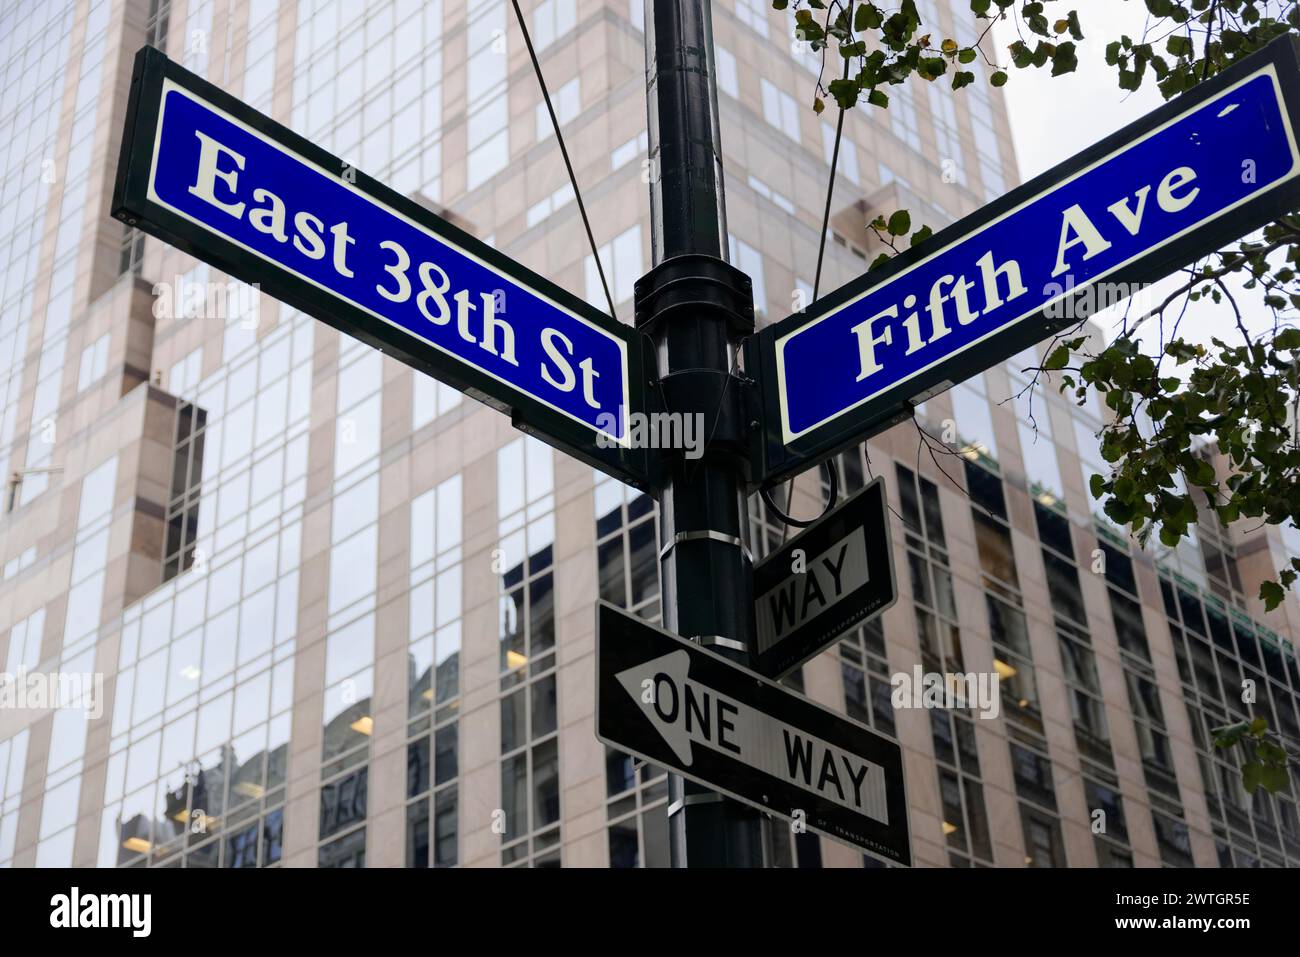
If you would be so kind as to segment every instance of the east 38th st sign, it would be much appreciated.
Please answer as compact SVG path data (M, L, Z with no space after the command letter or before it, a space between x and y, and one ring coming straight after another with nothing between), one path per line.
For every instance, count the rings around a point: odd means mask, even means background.
M628 414L644 408L643 350L634 331L311 143L181 67L148 46L137 53L113 206L115 215L322 320L512 416L517 426L629 483L646 488L649 478L646 453L629 442Z

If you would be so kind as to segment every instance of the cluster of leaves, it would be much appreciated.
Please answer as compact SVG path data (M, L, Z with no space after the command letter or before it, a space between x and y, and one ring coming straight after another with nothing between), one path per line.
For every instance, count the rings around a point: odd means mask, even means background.
M1113 469L1110 476L1092 475L1089 489L1113 521L1131 527L1144 545L1155 532L1164 546L1174 548L1196 523L1203 507L1213 512L1224 527L1242 519L1269 524L1300 523L1300 329L1284 323L1286 312L1300 306L1296 267L1300 259L1300 219L1286 215L1265 229L1262 239L1243 242L1186 271L1186 279L1159 306L1096 355L1084 351L1085 336L1061 341L1050 351L1043 370L1061 373L1061 391L1070 391L1081 405L1093 388L1114 415L1102 431L1101 454ZM1212 337L1209 345L1188 342L1175 331L1160 335L1161 351L1153 357L1145 352L1138 328L1155 318L1164 324L1167 309L1205 300L1234 316L1232 337ZM1263 306L1275 316L1272 328L1252 335L1245 325L1237 297L1224 278L1231 276L1246 290L1262 289ZM1277 606L1300 573L1300 560L1292 559L1275 580L1263 582L1259 594L1268 610ZM1219 475L1206 451L1215 448L1227 459L1228 475Z
M1035 45L1022 38L1010 47L1011 63L1020 68L1050 65L1053 76L1071 72L1077 67L1076 42L1084 38L1077 11L1067 9L1050 18L1046 9L1057 0L969 0L971 12L988 24L972 42L964 43L955 38L939 35L922 22L915 0L898 0L897 8L866 0L772 0L775 10L794 10L794 35L823 57L812 106L820 114L829 96L843 110L864 102L885 109L889 103L887 87L905 82L914 75L931 82L950 75L954 91L976 82L973 66L981 57L990 68L989 83L997 88L1007 83L1008 71L989 60L982 42L995 19L1011 16ZM826 52L837 54L842 68L827 69Z
M1138 41L1126 36L1109 44L1105 52L1106 63L1117 69L1120 89L1138 91L1150 70L1162 95L1167 99L1187 90L1279 36L1300 27L1300 8L1291 1L1272 3L1267 0L1144 0L1150 16L1160 19L1156 28Z
M1226 525L1244 519L1273 524L1300 523L1300 333L1292 324L1300 310L1300 218L1281 210L1264 232L1189 267L1177 289L1155 309L1125 326L1116 340L1096 355L1083 353L1087 336L1058 339L1039 373L1061 373L1061 388L1084 402L1090 388L1099 391L1114 416L1102 435L1102 451L1112 474L1091 476L1090 490L1112 520L1129 526L1143 543L1155 535L1169 548L1187 536L1206 506ZM812 108L821 113L826 93L844 110L863 102L887 109L887 87L918 77L932 83L952 71L954 90L971 84L977 58L983 60L992 86L1004 85L1009 71L1049 67L1051 77L1075 71L1083 28L1078 13L1052 0L968 0L977 23L988 23L971 44L937 36L921 19L914 0L902 0L888 10L876 3L772 0L776 9L794 8L795 35L823 53L834 48L844 63L843 77L824 87L820 75ZM1152 81L1168 100L1284 34L1300 32L1300 5L1293 0L1129 0L1144 5L1147 15L1143 37L1123 37L1105 48L1105 57L1126 92ZM1203 346L1178 337L1178 323L1190 303L1210 302L1223 312L1228 333ZM890 258L914 224L905 210L868 223L886 248L871 268ZM1267 609L1276 607L1300 577L1300 561L1294 560L1258 591ZM988 29L998 19L1006 21L1016 34L1001 65L986 53ZM1252 316L1272 314L1272 329L1250 335L1235 295L1248 297ZM1206 452L1216 450L1226 456L1231 474L1219 476ZM1155 347L1142 329L1156 320L1160 331ZM911 235L913 245L931 234L924 225Z
M1272 739L1265 718L1259 718L1213 729L1215 747L1224 750L1241 747L1244 754L1241 767L1243 787L1253 796L1260 787L1271 794L1287 791L1289 778L1288 770L1289 758L1283 746Z

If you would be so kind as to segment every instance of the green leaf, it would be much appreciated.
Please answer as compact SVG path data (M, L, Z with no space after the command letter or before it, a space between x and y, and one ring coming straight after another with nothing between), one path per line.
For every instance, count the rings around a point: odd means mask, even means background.
M1287 758L1286 751L1276 743L1265 740L1259 743L1256 749L1256 753L1260 760L1266 764L1285 765Z
M1057 76L1074 72L1078 66L1076 47L1072 41L1067 41L1058 45L1052 56L1052 65L1051 76Z
M872 89L868 96L868 103L882 108L888 108L889 102L888 95L883 91L879 89Z
M1258 596L1263 602L1266 611L1271 611L1280 605L1285 596L1285 592L1277 582L1266 581L1260 584Z
M910 246L915 246L929 238L933 234L933 230L928 225L924 225L911 235Z
M1000 70L993 72L989 78L990 85L995 88L999 88L1005 85L1007 81L1007 74L1003 71Z
M1249 762L1242 765L1242 783L1248 794L1254 795L1264 781L1264 766L1257 762Z
M1053 371L1063 369L1069 364L1070 354L1070 350L1067 344L1063 344L1054 349L1044 362L1044 369Z
M1286 767L1270 766L1264 766L1260 778L1260 783L1268 793L1274 794L1289 791L1289 777Z
M859 87L854 79L833 79L828 86L828 91L834 98L841 109L847 110L853 108L857 101L859 93Z
M973 48L967 48L960 51L958 55L958 62L964 65L969 64L975 61L977 57L977 51Z
M889 217L887 224L887 229L890 234L896 236L901 236L910 231L911 227L910 213L905 210L898 210Z

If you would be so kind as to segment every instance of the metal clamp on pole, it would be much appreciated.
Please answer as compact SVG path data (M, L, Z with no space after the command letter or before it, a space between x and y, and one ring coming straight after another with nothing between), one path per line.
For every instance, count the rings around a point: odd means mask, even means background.
M639 279L634 286L634 312L637 329L652 336L658 323L679 310L685 310L702 319L713 318L725 321L733 339L753 334L755 326L752 283L750 277L736 267L717 257L701 253L686 253L664 260Z
M684 253L661 262L634 284L634 303L637 328L655 345L658 379L654 384L668 417L658 425L659 448L666 448L670 457L718 460L747 479L750 472L750 422L753 418L752 379L736 372L738 348L733 344L754 333L755 323L751 278L721 258L701 253ZM726 357L729 368L718 368L718 357Z

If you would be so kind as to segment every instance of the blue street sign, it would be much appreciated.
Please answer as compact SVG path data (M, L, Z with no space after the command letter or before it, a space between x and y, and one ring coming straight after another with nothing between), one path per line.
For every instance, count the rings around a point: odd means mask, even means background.
M247 281L515 416L517 424L637 485L646 478L629 443L628 416L641 404L641 351L633 331L509 260L412 201L393 193L147 48L138 57L115 210L118 215Z
M766 484L804 468L910 414L910 402L926 398L1085 318L1089 303L1114 301L1226 242L1243 235L1296 206L1300 158L1293 126L1297 96L1296 47L1285 37L1257 55L889 263L763 332L750 369L760 365L768 432L761 473ZM1108 299L1095 295L1104 280Z

